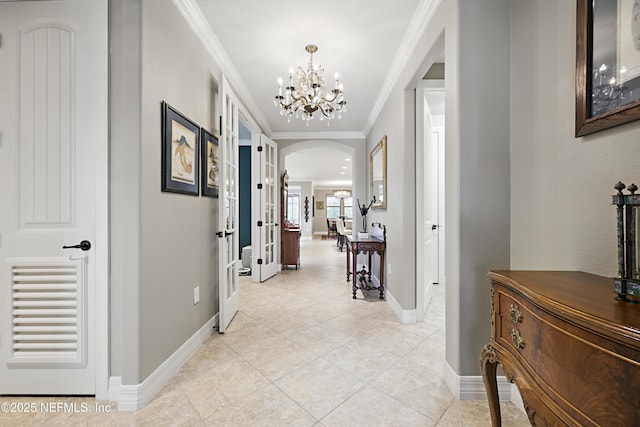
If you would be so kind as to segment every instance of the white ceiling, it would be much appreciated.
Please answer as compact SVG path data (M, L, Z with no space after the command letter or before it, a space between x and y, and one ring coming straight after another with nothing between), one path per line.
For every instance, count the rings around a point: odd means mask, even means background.
M334 189L341 187L351 188L352 184L352 160L350 156L341 151L328 148L309 148L289 154L286 158L286 168L291 181L313 181L316 187L321 187Z
M417 38L427 24L440 0L372 0L360 1L328 0L317 2L300 0L173 0L206 45L218 58L223 72L265 133L275 139L320 138L364 138L373 124L398 74L408 59ZM292 118L289 124L273 104L278 77L287 78L289 67L306 66L310 57L304 48L307 44L316 44L319 50L314 56L314 63L324 66L327 79L332 82L334 73L339 71L348 109L341 120L320 121L315 116L308 128L302 120ZM316 153L300 153L294 165L287 163L291 179L301 179L314 172L320 176L335 172L327 161L341 155L339 152ZM312 160L305 165L297 166L307 160Z

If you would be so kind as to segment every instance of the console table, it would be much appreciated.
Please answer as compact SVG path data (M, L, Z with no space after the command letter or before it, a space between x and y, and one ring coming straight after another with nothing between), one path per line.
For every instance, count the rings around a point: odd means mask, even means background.
M358 235L346 235L346 271L347 283L352 275L352 283L353 299L356 299L356 293L358 289L365 290L379 290L380 295L379 299L384 299L384 258L386 247L386 227L378 223L373 223L371 229L371 236L366 238L359 238ZM379 286L372 286L371 275L372 254L378 253L380 259L379 278ZM357 254L364 253L368 255L368 264L367 269L363 268L361 271L357 271Z
M496 364L502 365L507 379L518 385L531 425L590 426L625 426L637 425L640 408L640 305L618 301L612 291L611 279L582 272L522 271L491 271L489 275L491 282L491 338L481 354L482 373L488 397L493 426L501 426L501 420L496 379Z

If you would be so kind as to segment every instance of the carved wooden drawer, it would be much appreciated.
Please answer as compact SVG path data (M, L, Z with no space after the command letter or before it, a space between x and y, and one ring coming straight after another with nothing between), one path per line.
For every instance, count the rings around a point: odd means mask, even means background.
M358 252L375 251L380 251L381 249L381 245L380 243L372 242L356 242L358 243L353 243L356 245Z
M609 280L602 281L596 276L573 272L491 272L493 290L492 337L483 354L483 363L500 363L508 377L518 385L528 410L531 423L537 425L625 426L634 425L636 416L640 411L640 310L633 305L619 306L610 290ZM614 306L600 310L598 304ZM537 278L544 286L530 282ZM624 324L611 322L619 317Z

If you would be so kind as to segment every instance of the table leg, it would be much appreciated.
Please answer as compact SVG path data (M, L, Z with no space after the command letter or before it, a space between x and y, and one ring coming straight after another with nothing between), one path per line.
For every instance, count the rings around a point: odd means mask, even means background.
M349 282L350 277L351 273L350 262L351 246L347 240L346 260L346 281Z
M380 294L380 300L384 299L384 261L384 252L380 253L379 252L380 260L380 269L379 267L380 275L380 290L379 288Z
M484 383L488 400L492 423L492 427L501 427L501 417L499 399L496 376L497 364L498 364L496 352L491 345L486 345L481 353L481 366Z
M356 299L356 293L357 289L356 282L356 274L357 266L356 268L357 258L357 247L352 247L352 258L353 256L352 265L353 270L352 273L353 277L352 278L352 283L353 299Z

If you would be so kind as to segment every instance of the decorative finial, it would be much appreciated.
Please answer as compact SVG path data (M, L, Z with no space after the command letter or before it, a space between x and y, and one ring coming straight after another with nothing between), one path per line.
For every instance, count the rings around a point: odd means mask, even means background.
M619 181L614 187L614 189L618 190L618 195L623 195L622 190L626 188L626 185L623 183Z
M633 182L627 189L630 193L632 196L638 189L638 188Z

